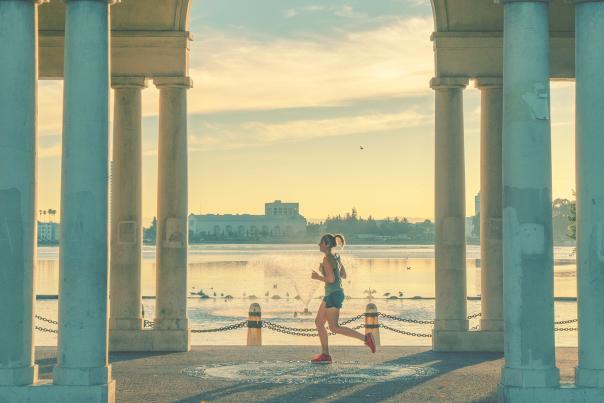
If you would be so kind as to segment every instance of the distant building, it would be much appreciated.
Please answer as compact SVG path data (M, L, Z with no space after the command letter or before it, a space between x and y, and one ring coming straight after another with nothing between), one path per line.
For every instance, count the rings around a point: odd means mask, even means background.
M299 203L283 203L279 200L265 204L265 215L235 214L216 215L212 214L199 215L189 214L189 230L192 241L223 240L235 240L294 239L303 237L306 233L306 219L299 212Z
M475 210L475 212L474 216L479 215L480 211L480 192L476 194L474 198Z
M38 222L38 242L43 243L58 243L60 240L60 224L53 222Z

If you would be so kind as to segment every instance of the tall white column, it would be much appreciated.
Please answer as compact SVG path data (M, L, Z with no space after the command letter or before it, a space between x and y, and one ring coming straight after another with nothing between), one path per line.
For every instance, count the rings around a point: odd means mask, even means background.
M555 365L553 296L553 251L552 232L550 111L548 1L523 1L503 0L504 13L504 90L503 147L503 224L505 352L505 366L502 372L503 394L510 393L509 388L554 387L559 386L559 372Z
M158 216L156 257L157 294L155 328L159 330L176 330L186 332L186 348L189 348L187 308L187 248L188 242L187 219L188 210L187 147L187 89L191 87L191 80L186 77L164 77L153 80L160 91L158 170Z
M465 209L464 129L463 124L463 90L469 81L465 78L433 78L430 85L435 91L435 223L436 227L435 242L436 265L435 272L436 303L435 338L434 343L438 344L438 333L444 331L468 331L468 323L466 311ZM435 349L441 349L437 344Z
M587 1L576 0L576 28L576 116L577 250L579 341L579 360L576 372L576 386L596 387L604 388L604 135L604 76L602 68L604 64L604 1Z
M503 331L503 267L502 244L502 126L503 104L503 78L495 77L493 78L480 78L476 80L476 86L481 90L481 140L480 153L481 157L480 216L481 281L481 330L492 331Z
M0 385L0 400L3 400L1 386L33 384L37 379L37 368L34 364L32 323L34 296L34 272L36 244L36 112L37 78L37 4L31 0L0 0L0 41L2 49L2 61L0 65L0 184Z
M142 210L142 154L141 131L142 110L141 105L141 90L146 86L144 77L114 77L111 84L114 89L114 113L111 216L110 311L110 330L142 330L141 295Z
M65 27L63 141L62 147L61 232L59 320L57 364L54 370L54 384L59 385L103 385L111 382L111 374L107 356L108 258L107 231L108 159L109 57L109 4L107 0L67 0L66 5Z

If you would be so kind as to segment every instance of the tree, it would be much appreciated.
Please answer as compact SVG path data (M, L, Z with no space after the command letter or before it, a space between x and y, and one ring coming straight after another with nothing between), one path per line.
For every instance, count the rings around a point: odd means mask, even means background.
M143 239L145 243L155 244L156 240L157 224L157 220L154 216L150 227L146 228L143 228Z
M570 218L575 215L574 210L574 202L567 199L557 198L552 202L552 221L553 239L555 244L560 244L569 243L571 239L574 239L574 218Z
M575 196L575 200L571 201L570 203L568 219L567 234L568 237L574 240L576 240L576 195L574 189L573 192L573 196Z

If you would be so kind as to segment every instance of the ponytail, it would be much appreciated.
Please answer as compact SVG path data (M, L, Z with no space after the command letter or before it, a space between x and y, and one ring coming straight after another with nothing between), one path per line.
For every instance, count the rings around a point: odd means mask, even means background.
M344 247L345 243L346 243L345 240L344 236L341 234L335 234L334 237L334 241L335 239L336 246L343 247Z

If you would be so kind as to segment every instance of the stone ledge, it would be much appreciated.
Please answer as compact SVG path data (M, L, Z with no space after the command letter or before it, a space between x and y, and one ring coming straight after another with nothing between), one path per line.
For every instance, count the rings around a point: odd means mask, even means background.
M110 330L109 335L109 348L111 352L186 352L190 351L190 330L166 330L150 329L148 330Z
M116 387L115 381L102 385L78 386L53 385L51 381L42 381L33 385L23 386L0 386L0 403L12 403L16 402L25 403L36 403L40 402L51 403L71 403L75 402L98 403L115 403Z
M499 402L506 402L513 403L517 402L522 403L526 402L537 403L568 402L604 402L604 388L583 388L572 385L564 385L558 388L519 388L506 386L499 384Z
M504 346L504 331L457 331L433 330L433 342L432 346L433 351L442 352L503 352Z

